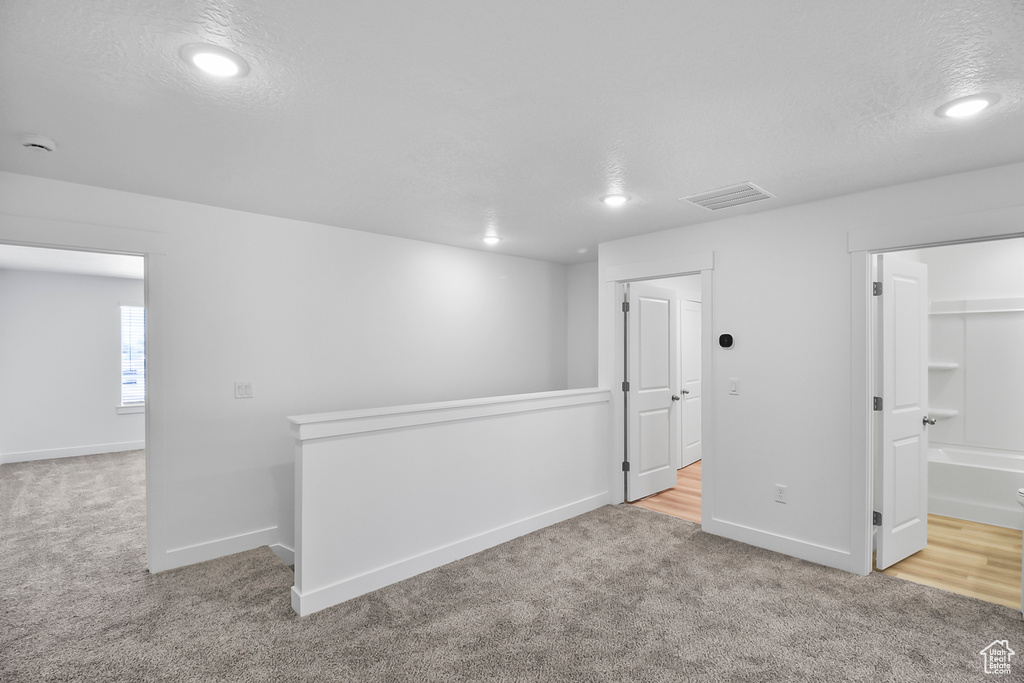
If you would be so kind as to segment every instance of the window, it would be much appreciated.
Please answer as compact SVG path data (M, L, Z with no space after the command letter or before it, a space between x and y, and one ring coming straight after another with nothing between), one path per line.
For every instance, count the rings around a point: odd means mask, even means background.
M144 404L145 398L145 309L140 306L121 306L121 402L123 406Z

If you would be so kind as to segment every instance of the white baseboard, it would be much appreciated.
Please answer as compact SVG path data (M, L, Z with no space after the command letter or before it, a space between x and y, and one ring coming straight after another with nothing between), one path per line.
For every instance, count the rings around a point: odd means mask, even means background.
M300 594L294 586L292 590L292 607L301 616L305 616L361 595L449 563L540 529L585 513L607 504L609 492L602 493L580 500L429 551L339 582Z
M278 540L278 527L276 526L184 547L169 550L163 553L157 553L150 560L149 572L156 573L218 558L246 551L266 545L273 549Z
M10 453L0 455L0 464L72 457L97 454L145 449L145 441L132 441L127 442L100 444L85 446Z
M930 496L928 503L928 511L933 514L1018 530L1024 528L1024 516L1021 511L1020 506L1016 505L1011 509L945 498Z
M295 553L293 549L280 544L273 544L269 547L286 566L293 566L295 562Z
M853 558L850 552L804 541L738 524L715 519L704 520L702 529L706 532L815 563L853 573L864 575L862 568L854 566Z

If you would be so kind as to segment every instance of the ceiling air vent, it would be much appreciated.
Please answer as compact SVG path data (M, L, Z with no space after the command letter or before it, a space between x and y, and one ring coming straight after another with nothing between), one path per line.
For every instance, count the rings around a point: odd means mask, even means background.
M709 210L715 211L775 197L752 183L742 183L698 194L680 198L680 199L697 205Z

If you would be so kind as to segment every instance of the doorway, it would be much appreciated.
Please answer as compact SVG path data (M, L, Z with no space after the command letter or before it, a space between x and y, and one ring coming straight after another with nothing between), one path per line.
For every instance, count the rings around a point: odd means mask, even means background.
M701 290L701 373L704 388L701 404L701 455L702 459L701 508L702 522L714 523L714 483L715 479L714 434L711 428L714 418L714 401L707 398L713 372L712 333L714 251L677 254L619 264L599 265L599 384L611 388L613 449L608 465L608 477L611 504L626 501L626 487L623 466L626 456L626 394L619 388L625 373L626 329L622 308L625 284L688 275L699 275Z
M0 330L0 343L4 356L0 363L5 380L0 395L6 425L0 445L0 464L45 460L64 470L106 466L113 461L132 464L124 472L139 472L145 459L147 431L145 357L145 258L137 255L8 244L0 244L0 310L5 323Z
M702 376L703 372L702 333L701 274L693 274L622 283L623 368L622 385L625 417L624 498L628 501L638 501L685 486L688 518L699 522L701 478L689 476L701 469L702 447Z
M1024 427L1018 417L1024 413L1024 359L1018 350L1024 346L1024 239L1014 238L882 252L872 257L873 281L870 357L874 399L872 429L875 568L921 583L922 565L933 586L1020 607L1020 532L1023 514L1016 502L1016 490L1024 485ZM1009 554L1016 559L1006 566Z
M0 262L5 284L0 296L5 323L2 334L5 382L0 398L6 421L0 461L13 462L136 450L145 448L145 271L144 258L137 256L8 245L0 245Z
M676 343L673 349L676 360L676 378L674 395L680 398L671 404L670 416L677 421L678 437L671 454L675 475L670 487L638 499L634 495L629 498L634 505L696 523L701 524L702 496L702 454L701 423L702 375L701 334L702 330L701 283L699 274L646 281L644 285L672 291L671 301L677 313L675 317Z

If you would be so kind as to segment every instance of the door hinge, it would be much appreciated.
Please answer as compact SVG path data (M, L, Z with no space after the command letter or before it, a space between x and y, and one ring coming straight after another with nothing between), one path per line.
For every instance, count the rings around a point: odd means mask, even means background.
M883 411L883 402L881 397L873 397L873 411Z
M628 392L629 390L629 382L625 380L622 384L622 391L624 392Z
M622 466L622 471L625 472L629 472L630 470L630 463L627 461L623 461Z
M882 295L883 286L882 288L882 282L872 282L872 292L873 296L878 296Z
M882 513L875 511L873 513L873 526L882 526Z
M622 311L625 312L629 312L629 302L625 300L622 304Z

